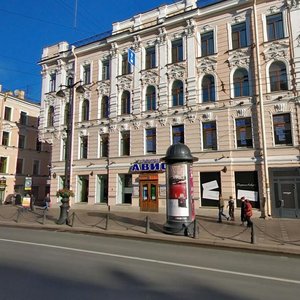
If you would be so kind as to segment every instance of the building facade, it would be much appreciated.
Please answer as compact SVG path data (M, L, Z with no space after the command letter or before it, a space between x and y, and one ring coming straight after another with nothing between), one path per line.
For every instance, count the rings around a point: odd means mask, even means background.
M40 134L40 139L52 144L51 197L55 197L56 191L63 186L64 175L67 114L72 100L72 126L71 186L75 194L72 203L92 206L145 211L163 211L166 207L165 165L159 161L172 143L185 143L199 160L193 165L195 207L216 206L220 192L226 198L232 195L237 199L245 196L252 200L254 206L261 209L263 215L299 217L300 210L299 127L300 55L299 51L300 31L298 19L299 11L299 1L258 1L238 0L217 1L209 6L194 0L183 0L169 5L164 5L121 22L114 23L112 31L69 45L66 41L44 49L40 63L43 77ZM86 88L84 94L77 93L75 89L65 88L78 82ZM62 87L67 95L63 98L56 97L56 93Z
M39 141L38 136L38 125L40 109L40 105L36 103L26 100L24 91L19 90L2 92L2 86L0 86L0 95L1 127L0 164L0 177L5 183L1 195L1 202L9 201L10 197L16 193L22 196L27 193L32 193L37 200L42 200L50 189L49 174L49 167L51 156L51 146Z

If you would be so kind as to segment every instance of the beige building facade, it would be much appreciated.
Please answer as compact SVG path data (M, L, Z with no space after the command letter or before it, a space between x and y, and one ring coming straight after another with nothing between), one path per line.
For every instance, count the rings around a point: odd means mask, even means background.
M166 207L166 190L165 167L160 161L172 143L185 143L198 160L193 165L195 207L216 206L220 192L227 199L231 196L239 200L243 195L252 200L253 206L261 209L262 215L296 217L300 214L299 121L300 58L299 48L300 30L297 15L299 11L299 1L222 1L206 6L194 0L184 0L168 5L164 5L121 22L114 23L112 31L74 44L63 42L44 49L40 63L43 77L41 115L39 131L41 140L52 144L51 185L51 195L53 200L57 190L63 186L65 161L66 119L70 99L74 100L72 120L71 188L75 193L72 204L81 204L101 209L128 209L138 211L164 211ZM85 87L84 95L64 86L77 83ZM66 97L60 98L55 94L61 87L66 93Z
M16 90L14 92L2 90L2 86L0 86L1 133L0 158L0 177L4 180L5 185L1 191L1 197L2 203L9 201L12 195L19 194L22 196L28 193L32 193L37 200L42 200L48 191L50 186L49 177L49 170L48 166L51 158L51 146L39 141L38 136L38 126L40 109L40 105L31 101L25 99L25 95L24 91Z

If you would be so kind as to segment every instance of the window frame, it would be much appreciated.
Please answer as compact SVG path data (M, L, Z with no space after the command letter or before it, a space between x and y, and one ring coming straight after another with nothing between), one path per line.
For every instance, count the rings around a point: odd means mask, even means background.
M5 106L4 111L4 120L9 121L13 120L12 119L12 108L8 106Z
M202 122L202 136L203 150L218 150L217 128L217 126L216 121L204 121L206 122ZM212 139L211 146L207 142L208 138L208 134L212 135L213 136L209 138ZM210 128L206 128L204 127L208 125L214 125L214 126Z
M102 81L110 80L111 75L111 71L110 68L111 64L110 59L106 59L102 61L102 69L101 67L102 72L101 77Z
M253 136L252 125L252 121L251 117L243 117L239 118L236 118L235 121L236 142L237 149L238 148L253 148ZM246 124L242 124L238 126L237 122L240 122L244 120ZM244 132L245 136L245 138L243 139L240 137L244 134L241 132ZM251 137L251 139L246 137L249 136ZM245 140L244 145L242 140Z
M10 132L6 131L2 131L2 141L1 145L4 146L9 146L10 138Z
M130 141L130 131L128 130L124 130L120 132L120 156L130 156Z
M184 124L181 124L177 125L173 125L172 128L172 145L180 143L184 144L185 140Z
M274 137L274 146L293 146L292 127L291 113L280 113L278 114L273 114L272 119L272 129ZM281 117L286 117L284 116L288 116L289 123L286 122L288 121L284 118L284 120L280 122L275 122L275 118ZM278 137L279 133L279 129L278 131L276 125L280 125L281 130L280 131L281 137ZM286 142L280 142L280 138L282 138L283 133L284 135L284 141ZM282 129L287 132L282 133Z
M84 99L82 102L81 109L81 122L89 121L90 107L90 103L88 99Z
M84 135L80 137L80 159L87 159L88 157L88 135Z
M214 30L210 30L208 31L202 32L200 33L201 45L201 57L203 57L215 54L215 35ZM205 39L204 39L205 37L209 37ZM211 48L212 46L212 50L210 50Z
M104 134L100 134L100 148L99 157L104 158L109 156L109 134L107 133L102 133Z
M57 79L56 72L50 74L49 83L49 92L52 93L50 92L55 92L56 90L56 81Z
M231 33L230 42L230 50L235 50L243 48L248 47L249 43L249 34L247 30L247 28L251 28L250 27L248 23L248 20L245 19L240 22L237 22L230 24L230 35ZM237 29L243 25L243 30L235 30ZM244 35L241 39L241 35L244 32L245 37ZM237 45L235 45L235 41L237 41ZM243 39L244 41L245 44L243 44ZM235 38L236 35L236 40Z
M205 74L202 78L201 82L202 100L201 102L204 103L208 103L217 101L216 100L216 94L215 79L214 75L210 74ZM209 85L209 87L207 89L208 90L207 95L208 95L207 99L205 98L204 97L205 93L204 92L206 89L204 89L204 80L206 80L206 78L212 78L213 80L213 81L212 85Z
M172 107L183 106L185 102L184 99L184 83L180 80L177 79L176 81L175 79L172 85L172 89L171 91L172 97L172 101L171 105ZM182 84L178 87L175 86L176 83L180 83Z
M83 65L83 70L82 75L83 85L87 85L91 83L91 64L87 64Z
M8 163L8 157L2 156L0 156L0 173L7 173Z
M145 131L145 153L148 154L156 154L156 128L146 128Z
M268 72L269 78L268 76L269 82L269 92L274 92L287 91L289 88L289 84L288 77L289 71L286 63L278 60L279 61L272 61L269 66L268 68ZM279 71L279 72L276 70L271 70L272 66L279 66L280 68L280 65L285 67L285 72L286 73L282 74L282 67ZM284 76L285 76L284 80L282 82L281 77ZM286 85L286 87L284 88L280 88L284 85ZM275 89L273 88L274 86L275 83ZM273 80L275 77L275 81Z
M157 105L156 96L156 87L153 85L148 85L146 89L145 102L145 111L155 111L156 109L156 103ZM150 90L151 88L151 92Z
M145 69L147 70L152 69L156 67L156 47L154 46L150 46L146 48L145 49Z
M131 93L127 90L126 90L122 92L120 104L120 114L123 115L127 115L131 113Z
M249 97L250 95L249 73L249 71L245 68L238 68L236 69L235 69L232 76L233 90L233 96L234 98L243 97ZM237 75L239 75L238 73L242 74L243 76L238 77ZM238 94L236 93L239 92Z
M176 63L184 61L184 59L183 38L179 38L177 39L173 39L175 40L171 41L171 63Z

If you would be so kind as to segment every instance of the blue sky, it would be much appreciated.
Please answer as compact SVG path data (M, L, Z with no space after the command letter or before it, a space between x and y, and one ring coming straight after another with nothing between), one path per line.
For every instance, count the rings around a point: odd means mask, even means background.
M41 57L42 49L47 46L55 44L62 41L66 41L72 43L112 29L112 23L118 21L124 20L142 12L147 11L164 4L171 4L179 0L63 0L0 0L0 84L2 84L3 90L11 90L22 89L26 91L26 98L40 102L41 84L40 68L37 64ZM212 0L201 0L200 3L215 2ZM77 2L77 16L75 19L75 4Z

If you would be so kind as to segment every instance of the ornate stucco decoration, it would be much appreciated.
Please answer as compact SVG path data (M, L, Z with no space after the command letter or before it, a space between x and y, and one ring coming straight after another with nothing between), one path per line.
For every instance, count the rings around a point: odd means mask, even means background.
M202 115L202 118L204 121L208 121L212 120L213 116L214 115L210 112L207 112Z
M187 119L188 119L190 123L195 123L196 119L196 114L194 113L188 113L187 115Z
M241 15L234 17L231 23L232 24L239 24L237 23L245 22L246 20L246 16L244 15Z
M98 82L97 89L98 93L104 95L109 95L110 93L110 87L111 89L110 81L108 80L106 81L104 81Z
M167 75L169 80L176 79L184 79L186 72L185 63L176 63L168 66L168 68Z
M267 47L268 48L264 50L263 54L266 61L273 59L282 58L287 56L288 52L288 44L284 42L273 42L272 44Z
M161 45L162 45L166 43L167 33L165 27L161 27L158 29L159 33L158 35L157 42Z
M238 109L236 112L237 116L240 117L245 117L246 113L246 110L244 109Z
M284 112L286 109L286 103L278 103L274 105L274 111L277 112Z
M217 63L216 57L205 57L198 60L197 68L198 74L205 73L215 72Z
M161 126L166 126L167 122L167 118L164 118L162 117L158 119L159 122Z
M123 75L118 77L117 80L117 88L118 86L119 91L122 90L131 90L132 88L132 74L127 74L129 75Z
M146 129L147 128L151 128L154 127L154 121L152 120L147 120L145 124Z
M293 9L300 8L300 0L287 0L287 4L290 9Z
M57 62L57 69L59 72L65 68L66 63L61 59L60 58Z
M45 143L52 144L53 144L53 139L52 138L48 138L44 140L47 142Z
M139 35L135 35L134 38L134 40L132 46L135 51L136 51L140 50L141 46L141 39Z
M153 85L157 85L159 81L159 76L157 70L158 69L153 69L155 70L142 70L141 73L141 78L142 84L147 85L151 84Z
M179 116L174 117L172 119L172 123L175 125L182 124L182 118Z
M278 13L280 12L280 8L275 6L271 6L267 11L266 14L269 15L273 14Z
M79 136L81 137L88 136L88 133L87 129L83 129L81 130L80 131Z
M248 52L248 49L244 50L240 49L232 52L227 61L228 63L228 65L231 69L235 67L248 67L250 62L250 57L247 52Z
M99 134L106 134L108 132L108 128L106 127L100 127L99 130Z
M48 104L49 106L53 106L55 104L56 96L55 98L53 94L47 94L44 100L44 102Z
M109 131L111 132L115 132L117 129L117 125L116 124L113 124L109 125Z
M128 130L129 128L128 124L126 123L124 124L123 122L120 126L120 131Z
M192 19L187 19L186 21L187 25L185 29L185 34L188 36L193 36L195 32L195 21Z
M117 43L113 42L111 45L110 53L113 59L114 58L117 56L118 51L118 47Z
M214 30L213 29L213 27L209 25L204 25L204 26L200 28L200 32L203 33L210 31Z
M138 130L136 129L140 129L139 128L141 124L141 122L137 120L135 120L132 122L134 129Z

